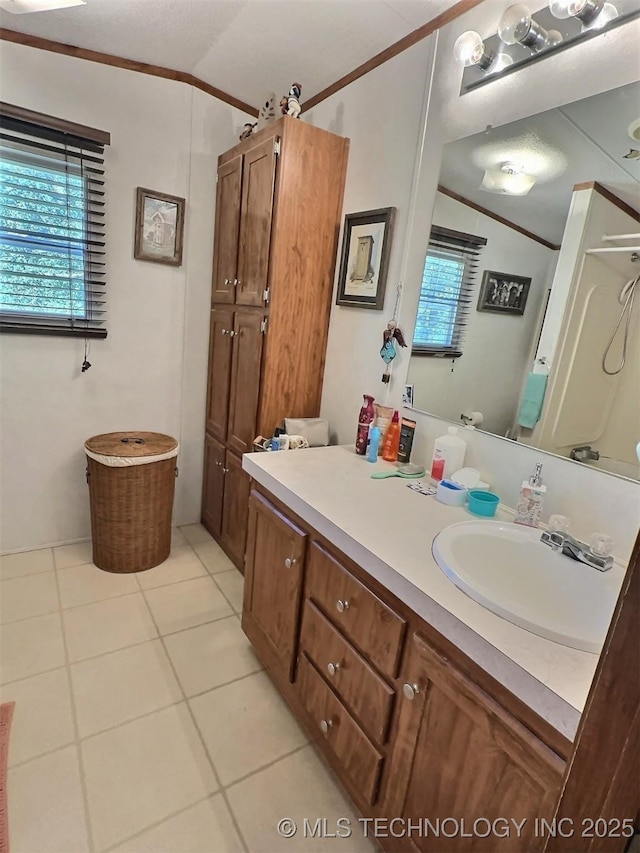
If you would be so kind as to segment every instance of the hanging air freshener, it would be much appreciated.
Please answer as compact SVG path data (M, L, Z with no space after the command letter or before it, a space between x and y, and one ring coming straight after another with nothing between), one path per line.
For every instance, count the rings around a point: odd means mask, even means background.
M388 323L386 328L383 333L383 344L380 350L380 356L388 367L382 377L382 383L388 383L390 379L389 366L390 363L396 356L395 340L401 348L407 346L402 332L397 325L396 320L398 312L399 302L402 288L402 284L398 284L396 300L392 320Z

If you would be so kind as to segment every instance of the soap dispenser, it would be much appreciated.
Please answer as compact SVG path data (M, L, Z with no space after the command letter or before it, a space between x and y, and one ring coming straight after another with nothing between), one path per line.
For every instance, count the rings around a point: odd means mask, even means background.
M522 482L520 497L516 510L515 523L516 523L538 528L541 516L544 497L547 487L543 485L541 475L542 463L536 464L534 472L529 479Z

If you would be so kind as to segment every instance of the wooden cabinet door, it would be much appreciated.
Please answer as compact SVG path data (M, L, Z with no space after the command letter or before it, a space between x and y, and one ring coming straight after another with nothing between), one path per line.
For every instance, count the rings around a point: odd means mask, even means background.
M229 411L229 390L231 371L233 316L233 311L223 308L213 308L211 312L210 327L209 360L206 414L206 430L222 441L226 440Z
M208 434L205 437L205 450L202 507L202 523L213 536L219 537L221 532L225 472L225 447Z
M264 304L264 292L268 285L269 260L276 166L277 158L274 138L269 138L249 151L244 156L238 261L238 284L236 290L236 304L248 306L260 306Z
M237 266L241 203L242 157L238 156L220 167L217 174L214 258L213 267L212 302L234 302L236 288L233 283L237 280Z
M244 572L244 562L250 489L250 477L242 468L241 459L227 450L224 471L225 480L224 489L224 502L222 514L221 543L228 554L239 569Z
M307 534L281 513L260 495L255 492L251 495L249 513L249 527L243 609L243 626L256 646L287 680L292 681L297 650L297 641L300 613ZM244 625L247 617L252 626Z
M468 677L455 668L419 635L414 633L403 673L406 680L399 702L398 729L387 781L384 814L414 819L428 817L435 828L447 818L455 818L457 827L450 820L439 835L434 831L412 835L412 845L418 851L485 851L491 853L502 851L524 851L531 853L543 849L545 838L535 832L535 818L550 819L561 781L564 762ZM487 834L487 821L498 823ZM519 834L512 820L523 823ZM506 818L509 834L503 836Z
M257 414L260 386L260 375L263 340L263 315L254 313L235 312L232 341L233 345L227 438L229 447L240 454L251 451L256 432Z

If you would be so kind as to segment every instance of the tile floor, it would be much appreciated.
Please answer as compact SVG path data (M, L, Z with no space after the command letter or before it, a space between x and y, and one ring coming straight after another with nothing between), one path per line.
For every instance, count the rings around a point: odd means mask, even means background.
M240 851L272 853L314 853L338 848L345 853L377 849L359 830L355 814L269 680L240 627L242 577L202 526L192 525L175 530L172 554L164 564L139 575L112 575L92 565L89 542L0 557L0 699L16 703L10 739L8 790L11 853L114 851L121 853L222 853ZM349 818L354 828L351 838L304 837L304 819L326 818L329 832L338 818ZM284 840L275 830L279 818L296 819L300 828L296 839Z

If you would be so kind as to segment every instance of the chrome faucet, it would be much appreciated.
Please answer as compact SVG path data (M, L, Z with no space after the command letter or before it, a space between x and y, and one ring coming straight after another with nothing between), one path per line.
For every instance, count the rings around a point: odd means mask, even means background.
M572 449L570 453L570 458L576 461L584 462L582 461L592 460L597 461L600 457L599 451L593 450L591 446L587 445L588 446L579 446Z
M553 550L563 554L600 571L606 571L612 568L614 560L612 556L602 556L593 552L589 546L582 542L576 539L566 532L552 531L544 531L541 536L541 542L550 546Z

